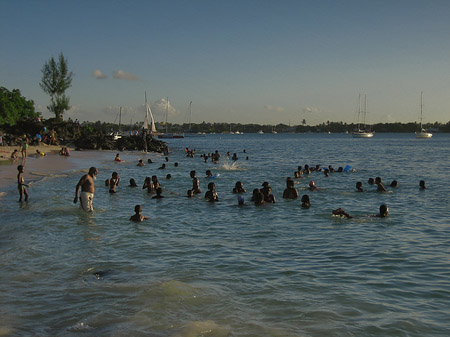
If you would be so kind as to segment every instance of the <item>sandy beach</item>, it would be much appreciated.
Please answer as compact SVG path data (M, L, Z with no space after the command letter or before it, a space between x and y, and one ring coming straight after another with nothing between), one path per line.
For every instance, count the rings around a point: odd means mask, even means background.
M59 152L62 146L50 145L42 145L40 146L30 146L28 150L28 154L26 159L23 159L20 151L20 147L16 146L8 146L0 147L0 191L11 185L16 184L17 170L18 165L25 165L25 171L24 176L26 181L35 180L37 176L40 176L54 173L70 169L73 165L69 157L59 155ZM14 161L10 159L11 153L17 148L19 152L19 159ZM41 156L36 154L36 150L40 150L46 154L46 156ZM73 149L69 148L72 153Z

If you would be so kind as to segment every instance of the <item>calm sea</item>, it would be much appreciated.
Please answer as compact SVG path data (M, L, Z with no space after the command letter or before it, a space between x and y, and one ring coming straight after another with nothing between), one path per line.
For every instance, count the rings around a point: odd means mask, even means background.
M122 163L114 163L114 152L85 153L74 152L70 159L77 169L48 177L37 177L30 190L30 203L21 205L17 203L17 190L11 186L1 200L0 255L0 335L23 336L272 336L448 336L450 329L450 155L450 136L437 134L430 140L418 140L409 134L376 134L373 139L355 139L343 134L245 134L241 135L208 135L202 138L188 138L169 141L171 152L166 170L157 170L166 159L159 154L121 153ZM328 177L319 172L295 181L300 195L309 194L312 205L310 209L301 209L299 200L282 200L286 177L292 176L299 164L340 167L351 166L357 172L335 173ZM86 214L73 204L75 185L85 169L95 165L99 168L93 214ZM208 203L200 196L190 199L184 196L192 185L189 173L194 168L197 172L204 193L209 181L214 181L220 198L218 203ZM251 192L265 181L269 181L277 200L275 204L257 207L250 202ZM157 175L164 188L165 199L155 200L140 188L146 176ZM366 181L378 175L386 185L396 179L400 185L380 194ZM116 194L110 195L103 182L116 170L123 178ZM240 208L231 190L238 179L244 183L246 205ZM141 204L148 221L134 224L128 220L136 204ZM199 154L216 151L223 155L219 164L205 163ZM388 205L391 215L386 218L371 217L382 203ZM331 210L343 207L354 219L332 218ZM196 148L196 158L185 157L184 147ZM314 179L320 191L309 192L306 185ZM213 180L204 179L207 168L220 176ZM135 166L139 158L155 162L144 167ZM363 181L364 193L355 192L356 181ZM227 151L240 157L236 163L225 157ZM139 188L127 187L130 177L137 181ZM429 189L419 191L418 184L423 179ZM169 172L172 180L164 179Z

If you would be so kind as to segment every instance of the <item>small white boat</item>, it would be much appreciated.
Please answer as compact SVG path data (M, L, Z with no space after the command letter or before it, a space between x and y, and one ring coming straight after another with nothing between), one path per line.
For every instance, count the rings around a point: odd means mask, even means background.
M260 134L264 134L265 133L261 130L260 130L256 133Z
M421 92L421 98L420 121L420 131L415 132L416 138L423 139L427 139L432 137L433 135L433 134L427 131L422 127L423 113L423 92Z

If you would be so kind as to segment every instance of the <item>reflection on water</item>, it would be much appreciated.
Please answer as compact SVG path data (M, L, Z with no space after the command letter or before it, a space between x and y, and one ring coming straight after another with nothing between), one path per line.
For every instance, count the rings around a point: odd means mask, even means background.
M449 159L450 137L441 134L424 143L409 135L377 135L372 139L354 139L346 135L268 135L219 135L170 141L171 154L166 170L157 170L165 160L159 154L121 153L123 163L114 163L114 152L97 153L81 163L87 167L95 165L99 168L93 213L84 213L73 202L75 186L83 172L67 172L35 181L30 191L30 203L16 203L17 190L3 190L0 235L0 335L72 335L195 336L444 336L449 329L448 318L450 304L449 259ZM287 177L303 164L339 167L351 166L356 172L334 173L327 177L320 172L295 180L300 195L309 194L312 208L302 210L299 200L282 200ZM250 200L252 190L259 187L268 180L278 202L256 208ZM157 175L164 189L165 198L157 202L141 188L146 176ZM221 202L208 204L203 197L209 180L203 177L207 169L218 175L214 180ZM183 150L187 146L202 154L218 150L222 155L220 164L206 163L199 155L187 159ZM192 185L188 172L197 170L203 192L191 199L184 196ZM397 179L399 186L379 194L366 180L381 176L386 185ZM122 179L116 194L110 194L102 182L117 170ZM247 190L244 207L237 206L237 196L230 192L239 179ZM128 221L136 204L142 205L143 214L152 219L139 223ZM390 216L382 219L373 216L382 202L390 207ZM341 207L355 217L351 219L331 217L331 210ZM137 160L150 158L155 163L136 167ZM313 193L308 190L309 180L315 180L319 190ZM364 193L355 192L355 181L363 181ZM428 190L418 190L418 181L426 179ZM140 187L127 188L129 178L134 178ZM225 156L226 151L239 155L235 162ZM168 172L173 179L163 179Z

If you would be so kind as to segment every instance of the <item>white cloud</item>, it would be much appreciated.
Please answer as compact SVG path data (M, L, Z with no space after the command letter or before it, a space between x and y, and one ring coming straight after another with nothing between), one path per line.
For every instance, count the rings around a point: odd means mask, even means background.
M317 113L321 111L318 108L314 107L303 107L305 108L301 108L301 113L309 114L312 113Z
M165 121L165 118L167 111L170 119L170 116L173 116L178 114L177 110L171 105L170 100L169 101L167 106L167 98L163 98L161 99L156 101L151 104L151 108L152 112L155 117L158 116L159 118L157 119L161 120L161 119ZM173 123L175 121L172 121L168 120L169 123Z
M136 81L140 79L139 78L131 73L128 73L122 70L118 70L114 72L113 77L115 79L120 79L132 81Z
M280 113L284 112L284 108L282 107L269 105L265 105L264 107L266 110L275 112Z
M92 72L92 76L98 79L106 79L107 77L108 76L104 74L99 70L97 69Z

